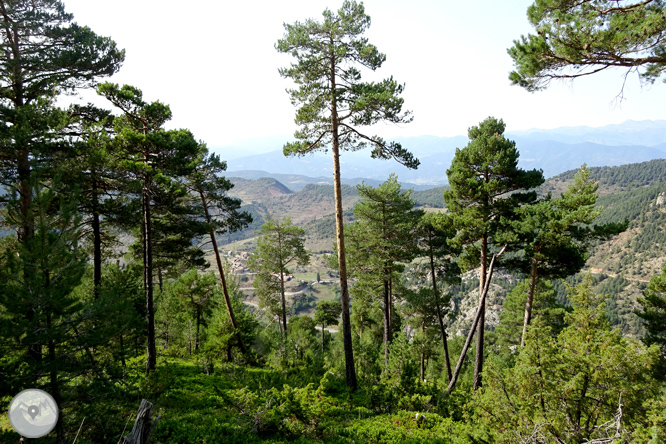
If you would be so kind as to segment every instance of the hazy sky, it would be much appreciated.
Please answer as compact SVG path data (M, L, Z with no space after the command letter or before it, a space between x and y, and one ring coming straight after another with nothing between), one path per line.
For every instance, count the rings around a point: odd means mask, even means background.
M615 100L621 89L624 71L615 70L576 80L573 84L553 83L547 91L532 94L510 84L507 78L513 64L506 51L519 36L532 30L525 16L530 0L471 0L463 2L436 0L365 0L364 5L373 22L366 35L388 58L377 72L363 78L378 80L390 76L405 84L405 108L413 111L414 121L406 126L377 124L374 132L385 137L425 135L450 136L466 134L467 128L490 116L503 118L509 130L585 125L600 126L627 120L666 119L666 85L661 82L642 88L636 75L630 76L624 90L625 100L618 106ZM274 1L152 0L64 0L66 10L73 13L77 22L90 27L98 34L110 36L126 51L126 62L112 81L141 88L147 101L159 100L170 105L174 116L170 126L188 128L211 147L225 146L244 139L293 134L294 109L285 90L291 83L279 76L277 68L290 65L292 58L275 50L274 45L284 32L283 24L313 18L319 20L325 7L337 10L342 2L315 0Z

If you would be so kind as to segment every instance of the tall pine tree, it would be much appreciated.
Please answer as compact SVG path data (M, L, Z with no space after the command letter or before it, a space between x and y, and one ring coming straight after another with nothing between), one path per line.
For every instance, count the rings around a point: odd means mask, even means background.
M495 237L506 229L506 221L522 205L536 200L536 192L522 192L536 187L544 181L541 171L534 170L527 172L517 167L519 154L514 142L504 137L505 123L501 120L490 117L476 126L471 127L468 132L470 141L464 149L457 149L451 167L447 172L451 188L444 193L444 198L458 232L454 242L464 248L460 263L464 271L480 266L480 294L486 285L489 253L495 243ZM485 322L485 300L482 296L479 305L480 318L477 328L476 356L473 388L477 389L482 385L483 353Z
M97 91L123 112L114 122L117 135L114 141L116 166L124 171L126 177L125 192L130 200L130 208L141 208L140 212L128 215L126 222L129 227L138 228L140 233L146 306L147 342L147 354L146 371L151 372L156 366L155 329L153 287L153 250L155 246L154 207L161 220L158 232L164 241L171 242L169 247L163 249L171 254L193 251L192 236L205 234L205 224L194 220L197 210L189 207L186 189L182 183L191 172L195 161L200 152L200 145L188 130L166 130L162 127L172 116L168 106L157 101L150 103L145 102L139 89L126 85L120 88L117 84L103 83Z
M370 24L370 17L366 15L363 4L352 0L346 0L336 14L327 9L323 13L323 23L308 18L304 23L285 24L285 36L277 42L276 48L279 52L291 54L297 60L291 66L280 70L281 75L294 81L298 88L288 90L292 103L298 107L295 122L302 128L294 133L298 141L284 145L284 154L301 156L319 150L327 150L329 143L332 151L335 201L337 249L340 280L344 346L347 384L353 388L357 387L353 355L350 316L340 174L340 151L354 151L369 145L373 147L372 158L393 159L411 168L417 168L419 161L398 143L386 143L381 137L364 134L363 128L379 122L405 123L411 121L410 112L402 113L403 99L399 97L404 87L391 78L378 82L362 82L360 68L375 70L382 65L386 57L362 35Z

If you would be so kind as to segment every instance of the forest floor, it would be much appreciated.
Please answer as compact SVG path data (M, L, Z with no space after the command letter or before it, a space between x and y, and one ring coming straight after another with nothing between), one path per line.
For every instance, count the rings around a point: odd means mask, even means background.
M84 426L76 442L80 444L90 443L117 442L126 423L125 435L131 430L135 412L142 397L154 403L154 416L161 415L150 443L313 443L317 442L340 443L469 443L474 433L468 424L425 411L394 408L377 401L378 392L372 388L349 391L340 377L327 371L322 378L310 369L301 367L282 371L273 368L218 364L212 369L195 360L168 358L158 363L158 369L148 378L141 377L142 365L137 361L131 364L129 382L136 390L103 401L110 405L98 406L88 411ZM15 442L5 412L0 417L0 442ZM76 420L69 411L71 426L81 421L82 411L76 412ZM49 443L55 433L51 432L44 440ZM115 417L105 418L112 410ZM75 438L68 433L68 442ZM102 422L106 431L102 433Z

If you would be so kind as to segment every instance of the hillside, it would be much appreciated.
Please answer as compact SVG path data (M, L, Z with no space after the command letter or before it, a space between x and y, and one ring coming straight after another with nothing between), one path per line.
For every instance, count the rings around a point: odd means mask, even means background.
M222 236L222 241L227 243L250 238L254 236L254 231L259 228L268 214L281 218L289 216L295 224L302 226L306 231L309 238L320 240L333 241L335 234L333 185L314 184L310 183L306 184L296 192L291 191L287 186L273 178L262 177L257 179L249 179L229 177L234 186L228 195L242 199L242 210L250 212L254 220L251 226L241 232L229 234ZM447 187L437 187L419 191L412 191L412 197L418 206L436 208L444 208L443 192ZM343 206L347 218L351 220L353 207L359 200L355 186L342 185ZM365 183L375 184L376 180ZM358 179L359 184L365 180ZM404 188L410 188L405 183Z
M320 185L333 185L333 176L324 176L312 177L299 174L291 174L271 173L266 171L256 170L239 170L229 174L235 177L246 179L255 180L263 178L272 178L282 183L292 191L299 191L309 184ZM376 186L383 182L379 180L364 178L342 178L340 183L353 187L364 182L369 185ZM433 187L432 185L422 185L406 182L401 182L402 186L407 189L411 188L415 190L427 190Z
M637 334L640 328L637 318L632 313L637 306L636 299L640 296L651 276L660 272L666 258L663 247L666 243L666 159L657 159L646 162L612 167L590 167L591 176L599 181L597 204L603 211L594 223L602 224L612 222L630 221L628 230L609 241L600 243L592 249L584 272L594 274L596 290L609 295L606 310L612 322L631 334ZM547 180L539 192L550 192L557 197L573 180L576 170L571 170ZM571 284L581 280L582 274L568 279ZM559 288L560 293L564 293L564 288Z
M632 189L666 181L666 159L656 159L648 161L619 166L590 167L590 176L599 181L599 188L598 192L600 196L631 190ZM549 179L542 185L541 190L546 192L550 191L555 195L559 195L572 181L578 169L574 169L562 173Z
M307 184L298 191L294 193L285 185L273 178L246 179L234 177L229 177L235 187L228 193L232 197L239 198L242 202L241 210L249 212L253 217L253 223L242 231L221 236L221 242L229 243L254 237L254 233L264 222L266 216L271 215L276 218L290 217L295 224L304 227L313 222L329 219L333 220L334 208L334 198L333 185ZM342 185L343 208L351 213L351 210L358 200L356 189L348 185ZM306 228L308 235L320 240L325 239L328 246L328 229L321 228L325 234L321 234L319 229L310 230Z
M664 262L663 246L666 240L666 159L657 159L646 162L612 167L590 167L591 176L599 181L598 204L603 210L596 222L603 223L630 220L630 226L626 232L607 242L600 243L593 248L584 273L591 272L595 278L595 289L612 295L607 304L607 312L612 321L630 334L637 334L640 327L632 312L636 306L636 299L641 293L650 277L660 270ZM331 253L335 240L335 223L332 185L305 184L298 192L293 192L286 186L273 178L261 178L254 180L231 178L235 186L230 195L243 199L243 209L252 213L255 222L244 231L226 236L222 241L227 242L253 238L255 230L260 227L266 214L272 214L276 217L288 216L306 231L308 248L317 253ZM453 327L455 331L464 331L474 313L476 297L475 274L471 272L460 287L453 289L455 303L461 310L461 314ZM499 272L496 277L490 296L489 313L490 325L497 319L504 297L518 282L518 277ZM411 193L418 207L439 209L444 207L443 193L447 187L437 187ZM573 180L576 170L570 170L547 180L540 188L540 194L550 192L557 197ZM342 187L346 222L353 220L353 208L358 199L355 188L346 185ZM564 285L558 284L556 288L562 302L566 302ZM583 274L568 279L571 284L581 281Z
M627 280L635 282L648 281L649 277L660 270L664 260L663 245L666 245L666 160L660 159L647 162L616 167L590 168L591 176L599 181L598 199L597 205L603 209L596 223L620 222L628 219L630 223L628 230L610 241L600 244L594 249L588 262L588 267L596 272L622 276ZM575 171L569 171L547 181L542 187L542 191L551 191L555 195L561 193L573 180Z

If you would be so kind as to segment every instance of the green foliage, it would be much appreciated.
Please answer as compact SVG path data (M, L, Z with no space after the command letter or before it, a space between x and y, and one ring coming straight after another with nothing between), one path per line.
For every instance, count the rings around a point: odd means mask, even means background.
M525 305L529 290L529 280L523 280L508 294L503 304L503 310L499 316L500 322L496 329L498 343L504 347L516 346L520 345L523 330ZM541 323L549 327L553 335L557 336L564 327L564 317L565 309L557 303L552 286L548 281L540 280L535 291L533 307L533 316L537 318L542 317Z
M325 328L330 325L337 325L342 311L341 305L339 302L329 301L319 301L316 306L314 321L316 324L321 325L322 333L322 338L321 351L324 352L325 346Z
M4 320L0 331L4 352L9 359L3 361L4 366L0 371L10 390L29 384L50 373L51 377L51 391L58 391L57 375L63 371L73 371L72 363L63 358L71 353L76 341L72 328L81 322L82 303L72 294L74 289L81 281L85 268L85 258L78 246L78 238L80 234L74 205L57 200L53 191L36 185L32 191L32 218L35 230L32 237L21 243L10 237L5 241L2 256L0 287L0 311ZM20 217L19 201L12 199L7 216L10 220ZM56 398L59 393L51 393Z
M327 9L323 13L323 23L310 19L302 23L284 24L285 36L276 43L276 49L280 52L290 54L297 59L290 67L280 69L281 76L295 80L298 88L288 90L292 103L298 107L295 122L302 128L294 134L300 142L288 143L284 148L285 155L302 155L325 147L332 142L337 156L337 150L358 150L369 144L373 147L371 157L382 159L394 158L399 162L411 168L416 168L420 162L397 142L386 142L378 136L369 137L360 133L360 127L366 127L379 122L404 123L411 121L410 112L401 113L404 100L399 97L404 87L391 78L376 82L362 82L358 65L375 71L387 58L361 36L370 25L370 17L366 15L363 4L352 0L346 0L336 14Z
M349 435L354 438L354 442L368 442L385 444L394 443L407 443L411 444L432 443L446 443L457 444L485 442L481 441L488 436L477 428L467 424L458 423L450 419L434 414L409 411L400 411L393 414L383 415L366 420L354 420L353 428Z
M226 306L221 301L215 305L208 323L208 330L207 341L205 345L205 353L208 354L208 359L212 361L212 356L216 357L225 356L226 360L230 362L234 361L234 352L238 347L237 340L234 338L235 334L231 324ZM238 281L229 279L227 283L234 314L237 321L243 343L248 344L254 344L258 334L259 324L255 316L243 302L241 291L238 288ZM218 301L222 299L222 295L217 296Z
M610 68L626 68L629 72L640 69L641 77L651 83L661 76L666 66L666 47L662 41L666 32L663 1L638 2L601 0L584 1L564 0L536 0L528 9L527 17L538 35L522 36L508 51L517 69L510 74L510 81L530 91L540 90L547 87L551 79L569 79L587 75Z
M643 293L643 297L638 300L641 305L641 310L635 313L644 321L646 334L643 340L648 345L657 345L660 349L660 364L658 370L659 376L666 377L666 264L664 266L661 274L653 276L646 291Z
M450 243L462 251L458 259L458 264L464 272L480 265L480 280L479 293L486 287L490 263L489 254L493 246L505 245L512 240L509 221L517 219L516 213L521 206L532 203L536 198L536 192L529 190L541 185L544 181L542 172L537 170L525 171L517 167L519 155L514 142L504 138L505 123L501 120L490 117L476 126L471 127L468 132L470 141L464 149L457 149L451 166L447 172L451 188L444 193L444 198L451 213L453 227L458 230L456 236ZM485 325L485 299L482 299L478 308L479 320L477 327L477 346L475 364L474 389L478 388L482 382L483 352ZM455 371L451 383L455 383L456 378ZM499 251L504 252L504 247Z
M54 160L70 146L62 140L65 127L70 119L53 105L58 94L71 92L78 88L94 85L98 77L114 74L120 67L124 58L124 51L118 49L114 41L109 38L96 35L90 28L73 23L73 16L65 12L63 3L53 0L47 0L37 3L21 0L4 3L1 21L4 31L0 37L0 115L3 123L0 135L2 141L3 161L0 167L0 183L7 188L23 192L26 208L30 206L27 192L31 186L31 176L34 168L55 167ZM31 221L25 220L23 229L29 234Z
M416 246L413 240L422 211L413 209L414 203L411 197L411 190L404 192L393 173L387 180L376 188L362 184L357 186L361 199L354 209L356 221L347 227L349 244L348 249L348 257L351 276L356 277L357 281L351 291L355 299L355 307L364 304L371 304L376 299L381 299L384 318L384 335L383 339L386 355L388 342L392 339L394 331L398 331L391 318L393 301L401 292L400 274L404 268L403 263L411 261L417 253Z
M286 336L287 326L287 311L285 297L284 280L289 271L287 267L291 264L306 265L310 260L310 255L304 246L304 230L292 224L290 216L283 219L273 219L269 216L259 231L259 238L257 242L257 249L248 261L248 267L256 271L255 282L255 289L260 299L262 306L267 308L271 314L282 316L282 331Z
M209 153L207 147L201 145L199 156L196 161L193 171L187 178L187 186L194 200L201 204L202 215L211 227L211 231L216 234L221 234L238 231L252 223L253 219L249 213L239 211L241 204L240 199L229 197L228 192L233 188L233 184L221 174L226 171L227 164L214 153Z
M315 322L310 316L293 316L289 318L287 333L287 343L289 356L292 357L295 363L303 363L312 367L316 354L318 358L322 357L316 352L317 334L315 327ZM319 358L317 362L321 362Z
M169 287L168 292L179 300L181 306L184 310L188 311L195 324L196 331L193 340L189 345L189 349L190 353L199 349L200 341L200 327L205 324L214 303L213 297L216 291L217 280L214 274L210 273L202 275L196 269L192 269L183 274L174 282Z
M608 190L619 189L619 191L626 191L633 188L639 188L666 181L666 159L655 159L650 161L625 165L609 167L607 166L589 168L590 174L590 178L597 181L601 190ZM549 180L556 179L566 181L573 180L577 170L572 170L561 174Z
M572 311L565 316L567 327L555 338L551 328L537 319L528 331L526 346L522 348L515 367L503 368L491 365L486 376L486 386L475 395L474 406L476 416L497 434L497 442L513 442L524 440L531 442L584 442L591 439L630 437L634 431L641 428L646 404L657 395L656 387L651 378L651 367L656 363L656 347L648 349L635 341L621 337L618 330L611 330L603 312L603 297L592 292L589 279L571 290Z
M522 205L533 201L537 194L533 192L517 192L521 190L528 190L543 183L543 176L540 171L534 170L527 172L517 168L519 154L514 143L503 136L505 125L503 121L491 117L469 129L469 143L464 149L457 149L451 167L447 172L451 189L444 192L444 198L453 218L454 227L458 230L455 244L466 247L459 263L462 269L467 270L478 265L480 260L480 254L487 255L476 243L484 238L491 245L495 236L500 233L507 217ZM488 266L483 262L482 267Z

